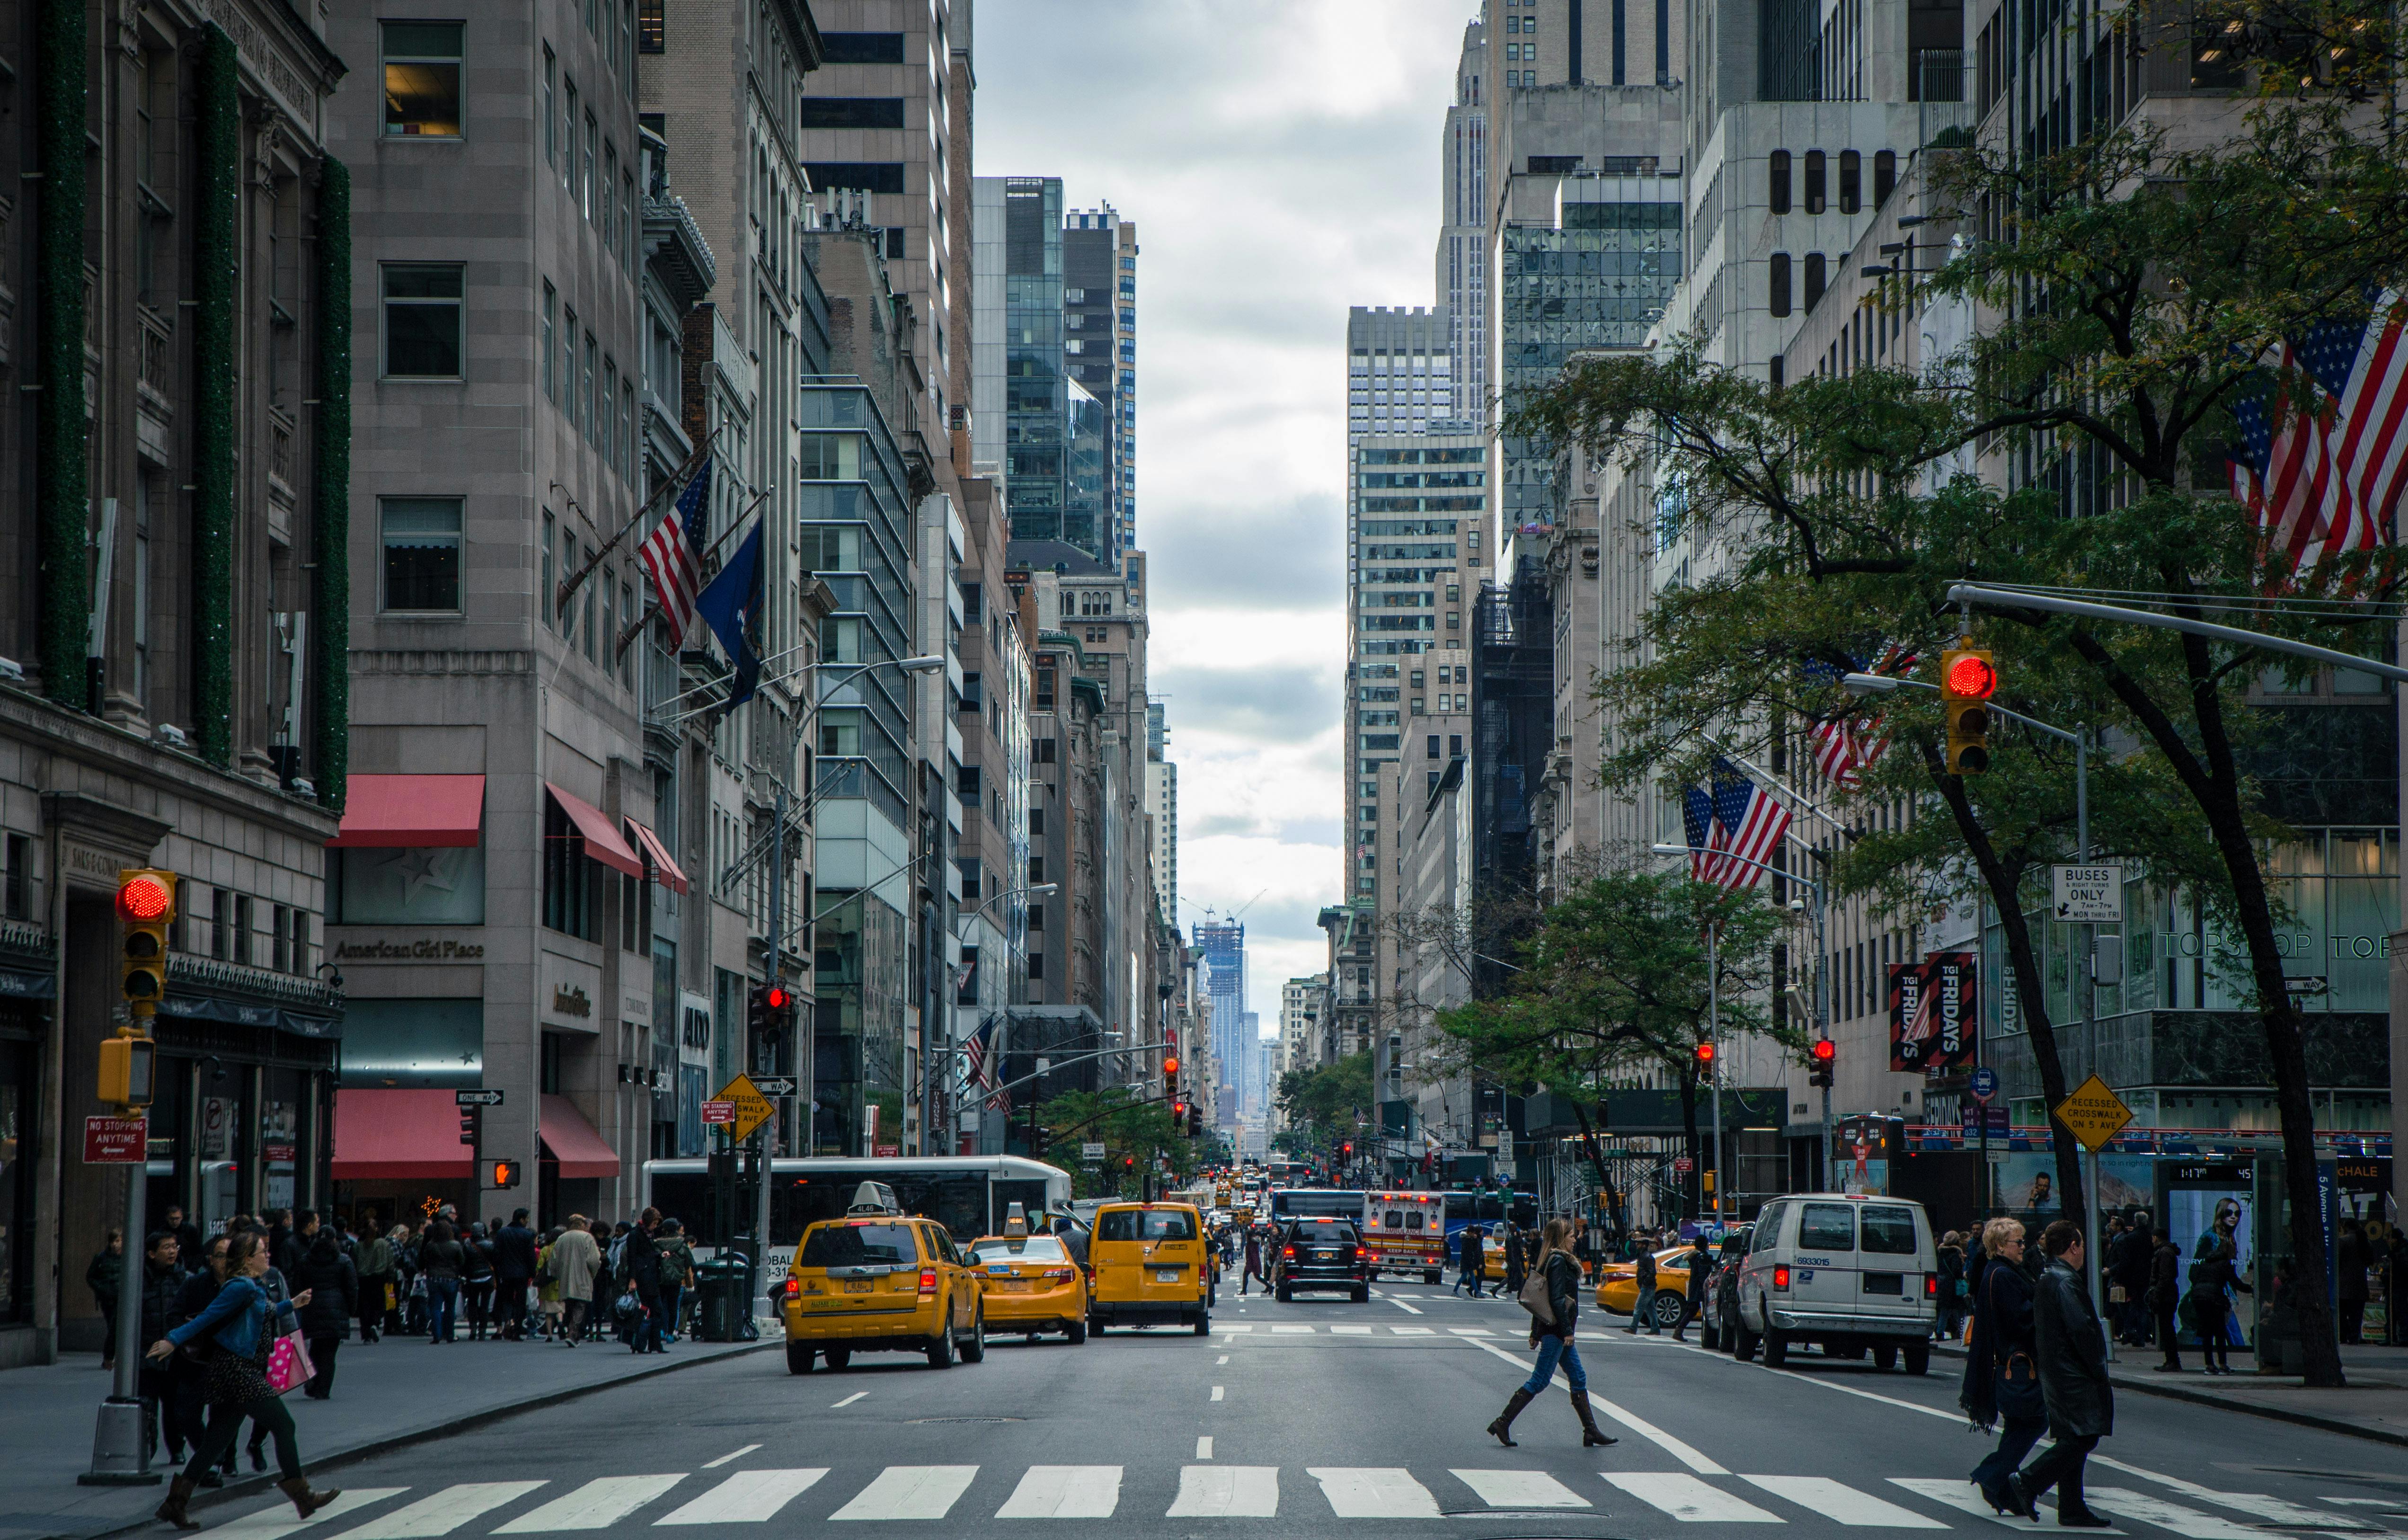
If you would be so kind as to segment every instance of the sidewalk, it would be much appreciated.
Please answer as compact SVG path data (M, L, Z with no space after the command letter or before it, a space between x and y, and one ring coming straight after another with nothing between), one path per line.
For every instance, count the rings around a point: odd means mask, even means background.
M2232 1374L2211 1377L2201 1372L2199 1352L2186 1349L2181 1374L2157 1372L2150 1366L2162 1360L2158 1350L2120 1346L2110 1374L2118 1389L2203 1404L2408 1446L2408 1347L2344 1346L2340 1348L2347 1384L2341 1389L2307 1389L2298 1376L2259 1375L2253 1355L2235 1351ZM1963 1349L1944 1346L1936 1351L1962 1359Z
M333 1400L318 1403L296 1392L286 1399L298 1427L301 1456L311 1470L584 1394L629 1379L780 1346L775 1323L765 1321L759 1342L709 1345L682 1339L663 1355L636 1356L615 1341L567 1346L533 1343L466 1342L437 1349L419 1337L387 1337L373 1345L345 1343L338 1355ZM165 1486L83 1487L75 1478L90 1466L96 1409L110 1386L94 1355L76 1354L56 1364L0 1373L0 1472L5 1472L8 1495L0 1504L0 1540L79 1540L147 1522ZM266 1490L277 1477L271 1444L266 1475L254 1474L237 1446L240 1472L222 1493L204 1491L197 1501L209 1504L234 1492Z

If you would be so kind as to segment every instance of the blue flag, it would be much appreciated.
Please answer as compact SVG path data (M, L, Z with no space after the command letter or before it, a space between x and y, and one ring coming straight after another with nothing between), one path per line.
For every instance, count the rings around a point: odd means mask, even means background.
M695 610L719 640L735 667L735 677L725 707L731 709L747 701L756 692L763 662L754 641L765 601L762 521L757 522L695 601Z

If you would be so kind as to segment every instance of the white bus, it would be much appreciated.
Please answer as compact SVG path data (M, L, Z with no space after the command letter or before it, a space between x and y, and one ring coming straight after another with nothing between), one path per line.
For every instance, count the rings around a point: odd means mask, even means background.
M939 1220L964 1246L983 1235L1001 1233L1010 1204L1019 1202L1029 1216L1068 1211L1072 1178L1059 1167L1005 1155L919 1158L779 1158L772 1160L768 1248L772 1264L781 1269L810 1222L843 1216L860 1182L876 1181L889 1186L905 1212ZM654 1159L643 1163L644 1202L681 1221L697 1250L721 1246L731 1228L720 1225L705 1157Z

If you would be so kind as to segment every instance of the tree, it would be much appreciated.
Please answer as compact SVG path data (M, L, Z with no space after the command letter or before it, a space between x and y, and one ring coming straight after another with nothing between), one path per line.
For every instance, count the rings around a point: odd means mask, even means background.
M2052 153L1978 148L1927 153L1929 206L1959 209L1967 225L1955 257L1899 304L1962 303L1984 322L1962 353L1918 378L1877 367L1773 390L1700 363L1693 348L1585 366L1515 410L1509 430L1660 461L1686 501L1670 515L1733 554L1729 569L1651 617L1657 681L1682 685L1678 702L1636 702L1660 749L1682 724L1770 739L1784 724L1840 711L1828 675L1893 642L1928 652L1956 628L1943 595L1954 580L2143 594L2193 619L2244 612L2259 630L2386 646L2386 612L2271 600L2270 596L2389 595L2403 571L2397 547L2329 556L2306 569L2225 491L2224 457L2242 402L2262 400L2275 420L2316 407L2314 384L2262 364L2321 325L2363 324L2373 294L2399 290L2408 270L2408 175L2384 116L2358 111L2343 91L2262 99L2222 142L2175 146L2157 129L2099 130ZM2282 1129L2291 1248L2305 1277L2326 1269L2301 1014L2286 988L2261 844L2273 830L2249 767L2253 735L2265 727L2243 698L2261 656L2183 635L2026 612L1982 626L2031 714L2113 730L2135 747L2135 781L2180 791L2180 813L2158 809L2163 843L2116 846L2191 881L2242 940ZM2042 782L1979 790L1924 768L2000 911L2027 1010L2045 1000L2021 926L2024 877L2053 818L2034 799ZM2330 1313L2319 1290L2299 1300L2309 1384L2342 1383ZM1955 468L1986 454L2026 463L2014 491ZM2034 1056L2048 1085L2055 1057L2044 1016L2032 1022Z
M1373 1100L1371 1054L1367 1050L1345 1056L1317 1069L1283 1071L1276 1092L1281 1108L1287 1118L1297 1152L1324 1153L1341 1141L1353 1139L1370 1116Z
M1156 1158L1168 1158L1174 1178L1185 1178L1198 1167L1195 1147L1182 1124L1161 1100L1139 1100L1128 1087L1115 1087L1097 1092L1070 1092L1048 1100L1038 1107L1035 1115L1055 1147L1070 1141L1103 1143L1107 1150L1096 1178L1090 1178L1082 1161L1073 1181L1082 1197L1117 1189L1120 1179L1132 1169L1151 1173Z

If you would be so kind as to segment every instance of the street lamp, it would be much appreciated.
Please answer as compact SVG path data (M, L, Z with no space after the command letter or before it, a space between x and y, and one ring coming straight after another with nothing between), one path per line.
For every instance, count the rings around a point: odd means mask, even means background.
M931 1024L924 1018L922 1033L922 1154L929 1154L936 1115L936 1055L930 1051ZM1026 898L1058 891L1059 884L1050 882L999 891L957 918L956 943L962 940L969 923L991 905L1010 898ZM960 1051L959 1046L949 1044L942 1057L948 1061Z

